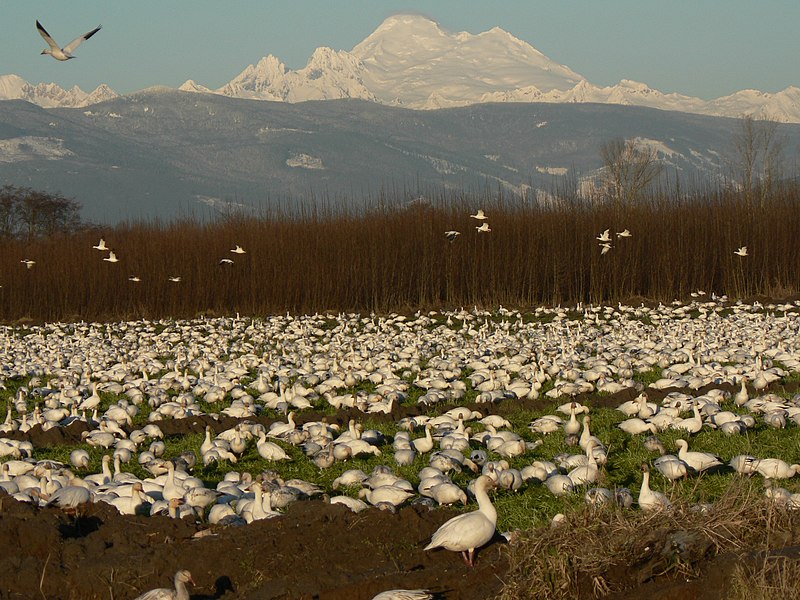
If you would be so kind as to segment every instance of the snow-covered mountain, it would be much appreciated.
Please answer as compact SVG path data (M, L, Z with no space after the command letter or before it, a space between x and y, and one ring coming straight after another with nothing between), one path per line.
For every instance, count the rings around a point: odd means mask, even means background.
M45 108L58 107L82 107L118 97L118 94L107 85L102 84L93 91L87 94L77 86L73 86L70 90L65 90L54 83L40 83L35 85L28 82L15 74L0 76L0 100L25 100Z
M499 28L477 34L448 32L427 17L411 14L390 16L371 34L350 51L317 48L304 68L290 71L276 56L269 55L250 65L228 83L214 90L188 79L179 89L199 93L211 93L238 98L291 102L352 98L415 109L433 109L493 102L595 103L630 105L718 116L737 117L747 114L770 117L783 122L800 123L800 87L791 87L774 94L749 89L709 101L676 93L665 93L638 82L623 79L617 85L605 87L592 84L583 76L552 60L524 41ZM0 99L24 99L44 107L63 106L82 106L117 96L109 87L103 85L89 95L76 87L66 91L54 84L31 85L15 75L0 76Z
M189 80L180 89L215 93L233 97L294 102L325 99L354 98L417 109L433 109L491 102L598 103L632 105L718 116L739 117L745 114L770 117L783 122L800 122L800 88L791 87L774 94L746 90L710 101L674 93L664 93L639 82L623 80L617 85L605 87L594 85L581 75L547 57L529 44L498 28L477 34L446 32L435 22L421 15L406 14L389 17L369 36L349 52L319 47L304 68L292 72L277 58L271 55L248 67L232 81L216 90L209 90Z

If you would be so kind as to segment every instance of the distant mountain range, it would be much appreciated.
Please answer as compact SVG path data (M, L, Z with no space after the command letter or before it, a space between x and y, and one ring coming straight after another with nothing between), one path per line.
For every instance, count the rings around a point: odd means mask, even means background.
M269 55L250 65L228 83L214 91L189 79L179 88L184 91L209 93L238 98L296 103L311 100L357 99L414 109L436 109L483 103L600 103L639 106L716 116L739 117L744 114L766 116L782 122L800 123L800 88L790 87L775 94L746 90L709 101L675 93L666 94L635 81L623 80L615 86L603 87L594 85L567 67L553 61L529 44L498 28L478 34L446 32L430 19L417 15L397 15L388 18L369 36L349 52L318 47L304 68L295 71L287 69L278 58ZM44 107L84 107L116 97L116 93L104 84L88 94L76 87L67 91L52 83L34 85L15 75L0 76L0 99L22 99Z
M413 110L357 100L310 101L298 104L231 98L214 94L197 94L166 88L155 88L79 108L43 108L21 100L0 102L0 182L60 193L83 202L85 219L112 224L126 219L173 218L180 215L254 211L280 203L286 206L304 200L363 207L380 201L382 195L402 202L423 194L499 191L534 201L546 201L553 189L590 184L602 165L599 148L614 137L633 139L655 150L671 183L677 178L692 184L726 176L729 171L733 135L741 127L738 120L637 107L599 104L496 103L427 111ZM781 124L777 133L786 138L787 168L797 164L800 125Z

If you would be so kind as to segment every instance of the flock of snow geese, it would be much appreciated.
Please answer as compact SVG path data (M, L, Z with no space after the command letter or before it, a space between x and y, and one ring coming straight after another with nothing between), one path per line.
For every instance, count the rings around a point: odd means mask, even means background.
M494 537L498 516L488 493L495 488L521 493L540 484L556 497L583 491L587 502L657 510L670 506L667 495L651 488L651 468L669 481L719 469L768 478L767 494L777 502L800 509L800 496L772 483L796 476L800 468L778 456L734 455L725 459L690 448L689 440L702 430L716 430L721 435L742 435L756 428L783 428L800 424L800 394L789 399L766 391L770 384L800 373L800 302L767 305L725 303L715 299L649 307L577 306L571 309L541 307L525 315L504 308L385 316L344 314L105 324L59 323L34 327L23 336L11 327L0 328L0 384L25 381L7 400L7 415L0 432L0 488L18 500L74 511L89 502L106 502L124 514L167 514L225 526L278 517L289 503L320 496L357 512L372 507L393 511L406 504L447 505L477 500L478 508L445 522L426 547L462 552L465 563L475 565L475 552ZM587 393L614 393L634 388L640 395L620 405L619 430L630 436L647 436L642 443L658 457L644 464L638 495L626 488L603 488L605 465L615 460L606 432L593 430L591 411L574 397ZM87 446L75 447L68 464L32 458L37 449L16 432L63 427L79 420L85 424L83 444L104 449L100 472L93 472ZM236 426L216 432L209 425L197 452L171 453L159 422L201 416L238 418ZM388 414L394 433L367 428L355 417L345 426L303 419L303 411L325 407L357 409L365 417ZM495 408L503 403L535 398L567 402L518 431ZM312 481L280 478L280 461L311 460L320 469L342 471L328 490ZM544 437L554 435L581 452L536 457ZM258 475L236 471L237 460L254 449L269 468ZM206 486L193 469L216 464L230 469L214 489ZM376 457L381 462L369 472L340 465L357 457ZM671 430L680 432L671 455L658 434ZM181 570L174 581L180 595L192 576ZM125 468L134 460L151 476L140 478ZM636 375L655 371L662 375L646 387ZM400 477L395 468L420 466L415 477ZM414 414L395 419L400 405ZM471 473L477 477L464 487L462 478Z

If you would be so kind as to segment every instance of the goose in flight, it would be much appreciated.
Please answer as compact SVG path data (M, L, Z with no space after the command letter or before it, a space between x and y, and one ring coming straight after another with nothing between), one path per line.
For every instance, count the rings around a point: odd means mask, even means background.
M218 264L221 265L231 265L235 262L231 259L227 258L222 258L219 262Z
M168 278L170 282L178 283L181 282L181 277L179 276L172 276Z
M460 231L451 230L445 232L445 236L451 243L455 241L458 235L460 235Z
M36 262L36 261L29 259L24 259L19 262L24 263L27 269L32 269L32 268Z
M131 276L127 279L132 282L141 282L141 280L138 276L134 275Z
M119 262L118 259L113 251L109 251L109 256L102 259L105 261L113 263Z
M91 247L94 249L98 249L96 250L105 251L110 249L106 246L106 244L105 239L101 237L98 244L94 246Z
M246 252L241 246L237 245L236 246L235 248L231 250L232 253L239 254L245 254Z
M483 220L488 219L483 210L484 209L478 209L477 213L474 215L470 215L471 218L475 218L475 219L483 221Z
M101 25L77 38L62 48L61 48L37 20L36 27L42 37L48 45L48 48L44 49L41 54L48 54L60 61L65 61L75 57L72 54L80 44L91 37L101 29Z
M490 232L491 230L489 227L488 223L484 222L481 226L475 228L479 232Z
M617 232L617 237L623 237L621 238L631 237L632 235L630 231L626 228L621 232Z
M735 251L733 253L739 256L742 257L748 256L747 246L743 246L739 248Z
M595 238L601 242L607 243L606 242L611 242L610 235L610 231L609 229L605 229L600 236L599 236Z
M601 255L605 255L612 247L613 246L609 243L602 243L600 244L601 250Z

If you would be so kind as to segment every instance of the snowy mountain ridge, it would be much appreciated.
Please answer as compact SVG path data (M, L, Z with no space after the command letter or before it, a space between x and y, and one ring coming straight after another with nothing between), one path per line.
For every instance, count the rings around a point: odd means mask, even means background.
M604 87L592 84L585 77L550 59L528 43L497 27L479 34L447 32L431 19L416 14L401 14L389 17L371 34L350 51L317 48L304 68L290 71L275 55L265 56L218 89L210 89L190 79L180 86L179 90L200 93L211 93L229 97L294 103L306 101L350 98L415 109L436 109L492 102L598 103L638 106L691 113L739 118L745 113L791 123L800 123L800 88L792 86L773 94L749 89L709 101L677 93L664 93L643 83L624 79L616 85ZM77 87L67 91L54 84L31 84L16 75L0 76L0 99L23 99L43 107L81 107L117 96L108 86L102 85L88 95Z

